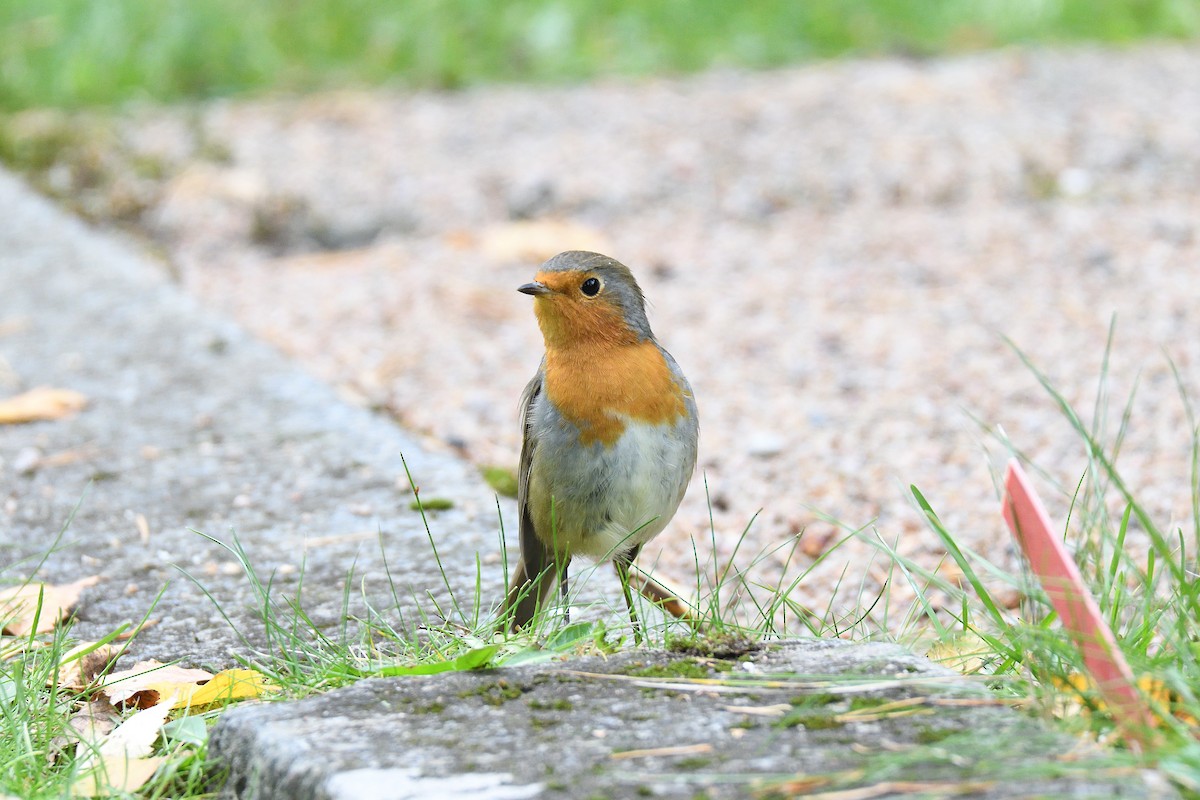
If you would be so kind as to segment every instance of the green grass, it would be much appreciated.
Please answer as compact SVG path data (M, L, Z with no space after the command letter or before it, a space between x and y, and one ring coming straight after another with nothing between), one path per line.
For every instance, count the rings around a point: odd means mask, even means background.
M1187 38L1200 34L1200 4L1195 0L765 0L747 4L716 0L666 0L650 3L633 0L515 0L505 3L471 0L388 2L381 0L106 0L7 0L0 4L0 109L113 104L131 100L171 101L270 90L306 90L320 87L389 84L442 88L497 81L573 81L606 75L636 75L692 71L719 65L769 67L812 58L890 53L929 54L962 51L1015 43L1127 42L1148 37Z
M1122 404L1115 430L1109 430L1108 355L1112 346L1111 330L1090 422L1021 351L1014 348L1083 445L1085 468L1075 488L1066 492L1071 511L1063 536L1134 674L1157 723L1144 758L1157 765L1189 796L1200 796L1200 742L1196 735L1200 717L1200 602L1200 429L1181 376L1176 372L1179 395L1189 421L1180 439L1191 451L1191 472L1178 479L1191 489L1192 519L1169 528L1153 518L1121 474L1116 461L1129 431L1133 394ZM965 577L968 588L960 588L907 560L877 538L876 542L918 594L909 615L908 641L929 643L952 664L972 664L971 671L990 676L998 692L1029 699L1032 711L1058 720L1081 735L1123 747L1119 727L1086 676L1082 656L1060 624L1043 590L1030 575L1011 575L959 544L921 491L911 487L918 506ZM1017 588L1026 598L1019 609L1007 611L997 597L998 590ZM935 612L928 598L934 588L950 597L949 611ZM1000 442L1036 473L1036 466L1001 433Z

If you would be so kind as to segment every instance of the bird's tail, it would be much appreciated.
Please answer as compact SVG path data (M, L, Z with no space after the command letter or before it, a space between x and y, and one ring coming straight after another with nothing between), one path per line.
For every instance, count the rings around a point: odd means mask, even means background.
M508 630L513 631L526 627L541 608L545 607L545 602L557 583L558 569L552 559L545 564L527 565L524 554L517 564L506 597L504 607L504 620ZM539 567L534 573L530 566Z

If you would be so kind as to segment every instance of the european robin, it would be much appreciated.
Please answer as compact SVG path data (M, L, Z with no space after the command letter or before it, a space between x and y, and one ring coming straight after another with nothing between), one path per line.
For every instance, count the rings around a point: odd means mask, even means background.
M696 464L699 420L691 387L675 360L656 340L646 316L642 292L628 267L609 257L592 252L568 251L551 258L519 292L534 296L534 308L546 349L541 365L521 397L522 444L518 480L520 554L504 604L511 629L527 626L558 582L565 600L568 566L575 555L614 563L637 639L641 638L629 586L678 617L690 617L685 605L666 588L644 576L631 576L629 570L643 545L663 530L680 504Z

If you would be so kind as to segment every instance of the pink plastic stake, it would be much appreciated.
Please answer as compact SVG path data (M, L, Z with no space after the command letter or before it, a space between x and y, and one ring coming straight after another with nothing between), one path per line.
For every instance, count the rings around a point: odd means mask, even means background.
M1094 599L1085 586L1077 566L1053 530L1046 510L1017 461L1008 464L1005 481L1006 493L1003 514L1068 633L1081 652L1087 669L1128 740L1137 744L1144 744L1153 718L1135 688L1133 675Z

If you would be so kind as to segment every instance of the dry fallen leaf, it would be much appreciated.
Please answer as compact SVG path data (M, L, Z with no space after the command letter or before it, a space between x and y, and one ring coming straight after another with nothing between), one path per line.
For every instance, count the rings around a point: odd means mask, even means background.
M937 575L949 584L961 588L966 584L966 578L964 572L955 562L946 560L940 563L936 570Z
M69 449L41 457L36 464L36 468L58 467L76 463L95 457L99 451L94 445L86 445L81 447Z
M14 424L48 420L57 420L75 413L86 406L87 399L83 394L71 390L40 387L0 401L0 424Z
M70 718L69 723L71 728L82 740L97 742L110 734L120 722L120 714L108 701L101 697L88 702Z
M110 644L97 647L91 642L84 642L73 648L63 655L57 677L58 686L62 689L74 691L82 691L88 687L96 676L111 664L114 659L119 655L121 648ZM95 647L91 652L84 653L87 649Z
M111 673L102 682L102 692L115 705L125 705L146 709L158 705L163 697L174 695L187 698L198 685L210 681L215 676L204 670L169 666L153 660L136 663L132 668Z
M817 776L799 775L781 784L774 785L770 787L784 796L801 796L810 793L816 789L829 784L833 778L829 776Z
M4 661L19 655L25 651L31 643L27 637L0 637L0 661ZM36 640L33 644L37 644Z
M500 262L541 262L564 250L585 250L599 252L608 252L613 248L601 233L580 223L559 219L541 219L512 222L490 227L483 232L480 246L488 258Z
M774 704L763 706L747 706L727 705L721 706L724 710L732 712L755 716L773 717L782 716L794 707L789 704Z
M104 758L96 768L80 779L72 787L71 794L75 797L108 797L118 793L131 793L136 791L148 781L166 759L161 757L132 759L112 756Z
M156 626L161 622L161 618L147 619L135 627L124 631L116 636L116 641L126 641L130 640L136 636L142 631Z
M277 687L267 685L263 675L253 670L245 669L233 669L222 671L215 676L202 670L162 666L159 662L149 661L137 665L131 669L111 674L105 678L103 691L113 703L142 708L148 708L158 703L163 696L176 695L175 705L180 708L202 707L228 701L256 697L271 691L278 691Z
M43 633L52 631L57 624L68 615L77 603L82 590L99 582L99 576L91 576L69 584L58 586L40 583L32 583L0 590L0 632L15 636L26 636L32 632ZM42 595L42 606L39 614L38 605L39 595Z
M26 316L18 316L16 317L11 317L0 320L0 338L14 334L23 332L32 326L32 320ZM0 800L4 797L8 796L0 796Z
M93 749L86 750L77 763L79 770L91 769L72 786L72 795L80 797L108 796L115 793L135 791L146 783L165 759L148 757L177 699L174 694L156 705L137 712L120 724Z
M148 543L150 538L150 530L148 521L144 514L138 513L135 517L135 522L139 535L139 540L143 545Z
M178 698L172 694L156 705L136 712L113 730L100 744L98 752L101 757L143 758L149 756L164 724L170 712L176 705Z
M112 732L120 721L120 715L105 698L100 697L85 704L69 718L67 732L51 740L48 750L48 760L54 762L60 753L72 744L81 742L90 747L96 747L102 739Z
M1008 610L1013 610L1020 607L1025 598L1025 594L1019 589L1012 587L1002 587L992 592L992 596L996 603L1001 607Z
M802 553L809 558L815 560L826 552L836 539L837 529L830 527L823 530L806 530L800 538L799 547Z
M615 760L623 760L648 757L655 757L692 755L712 752L714 748L711 743L699 743L688 745L674 745L654 748L630 750L611 752L609 758Z

